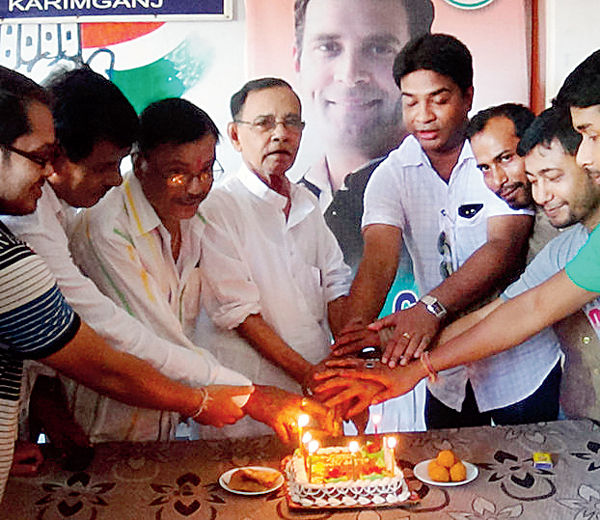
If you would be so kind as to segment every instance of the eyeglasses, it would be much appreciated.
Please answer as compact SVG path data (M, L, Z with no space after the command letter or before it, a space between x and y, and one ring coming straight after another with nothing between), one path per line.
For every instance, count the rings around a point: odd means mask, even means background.
M189 186L193 178L197 178L202 183L212 182L214 176L222 174L225 171L216 159L210 167L195 173L186 171L171 172L162 177L167 181L168 186Z
M10 145L3 145L2 147L8 151L12 152L25 158L33 162L38 165L41 169L45 169L48 164L52 164L57 158L59 154L58 146L54 145L52 146L51 151L44 155L25 151L16 148Z
M285 129L299 133L305 128L305 122L301 120L298 116L288 116L281 120L277 120L274 116L269 115L267 116L262 116L257 118L253 121L249 121L235 120L236 123L248 125L257 130L263 133L271 132L276 128L278 124L282 124Z

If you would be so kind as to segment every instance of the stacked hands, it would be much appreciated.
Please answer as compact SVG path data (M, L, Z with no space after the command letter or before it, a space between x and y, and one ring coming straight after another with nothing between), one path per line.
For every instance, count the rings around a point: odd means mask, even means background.
M306 412L311 418L314 428L321 429L324 434L336 436L341 434L341 420L353 420L359 432L364 432L368 419L368 407L408 392L422 379L429 374L425 363L420 363L419 359L437 335L442 322L418 304L411 308L388 316L367 326L360 320L352 320L340 332L332 346L331 357L312 367L306 376L303 385L308 396L303 397L274 387L256 385L252 387L207 387L210 398L205 409L194 419L200 423L218 426L232 424L246 414L272 427L283 442L294 441L298 431L297 418ZM385 346L381 360L355 357L365 349L373 348L375 358ZM249 396L246 403L241 405L236 404L236 396Z
M402 395L413 389L419 381L428 375L428 369L418 360L436 338L442 322L419 305L393 314L366 326L361 320L353 320L343 328L332 347L332 354L328 359L316 366L308 386L314 397L328 407L335 408L343 419L353 419L359 431L364 431L368 417L368 406ZM373 349L373 359L383 350L381 360L356 357L365 349Z

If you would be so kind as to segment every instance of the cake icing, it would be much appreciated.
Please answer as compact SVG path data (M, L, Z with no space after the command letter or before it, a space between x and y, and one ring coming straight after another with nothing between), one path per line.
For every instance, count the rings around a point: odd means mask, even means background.
M304 459L297 450L285 466L288 483L288 492L292 501L304 507L345 507L374 505L378 506L398 504L405 501L411 496L402 472L394 463L391 471L387 470L384 452L380 450L371 454L366 448L357 454L355 460L355 472L356 480L352 480L352 456L348 448L338 447L320 448L312 457L310 483L306 470Z

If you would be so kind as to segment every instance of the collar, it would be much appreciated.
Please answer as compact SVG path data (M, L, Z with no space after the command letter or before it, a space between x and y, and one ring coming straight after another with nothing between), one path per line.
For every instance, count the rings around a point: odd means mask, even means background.
M262 200L282 210L283 211L287 202L287 198L273 190L265 183L261 180L259 176L253 172L243 163L238 173L238 178L243 185L253 194ZM293 201L293 190L292 188L292 203ZM293 187L294 183L291 183L293 189Z
M43 197L46 199L46 203L56 217L60 224L66 232L68 232L72 223L73 218L80 208L76 208L70 205L66 202L58 197L49 182L45 182L42 188ZM37 205L39 206L42 201L41 198Z
M404 164L408 166L417 166L424 165L433 169L431 162L418 141L413 135L408 135L400 147L403 154ZM453 169L453 172L462 166L467 161L475 160L469 141L465 139L456 164Z
M250 171L246 165L242 164L238 173L237 178L248 191L266 203L272 206L283 213L287 199L267 186L254 172ZM290 228L300 222L316 209L315 205L311 200L312 196L306 192L306 188L295 183L291 183L290 188L291 203L290 212L287 221L287 227Z
M135 224L135 230L138 236L146 234L162 225L162 222L151 205L146 198L140 183L136 176L132 172L128 172L124 177L123 183L121 189L127 211Z
M316 187L319 192L318 196L321 209L324 211L331 203L334 196L330 182L329 170L326 156L324 155L308 169L303 177L304 181ZM349 190L348 183L352 176L379 163L384 160L386 156L382 156L370 160L347 174L340 191Z

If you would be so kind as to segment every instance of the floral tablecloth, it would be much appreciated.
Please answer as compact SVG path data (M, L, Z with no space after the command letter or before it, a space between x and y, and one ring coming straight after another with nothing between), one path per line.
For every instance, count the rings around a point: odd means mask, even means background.
M38 478L11 478L0 511L0 519L26 520L30 519L121 520L159 519L168 520L201 519L267 520L271 519L334 520L437 519L553 519L600 520L600 428L591 421L582 420L504 427L487 427L432 431L424 433L398 434L397 461L421 499L417 505L398 508L333 511L292 511L288 507L283 488L258 498L234 495L219 487L218 476L230 468L252 464L276 467L288 451L273 437L227 441L176 442L168 444L109 444L97 446L94 460L85 472L65 472L52 460L46 461ZM462 459L475 463L479 469L479 477L469 484L451 488L429 486L416 480L411 471L416 463L435 456L438 450L451 447ZM532 453L538 451L551 452L554 463L552 470L538 470L532 466Z

